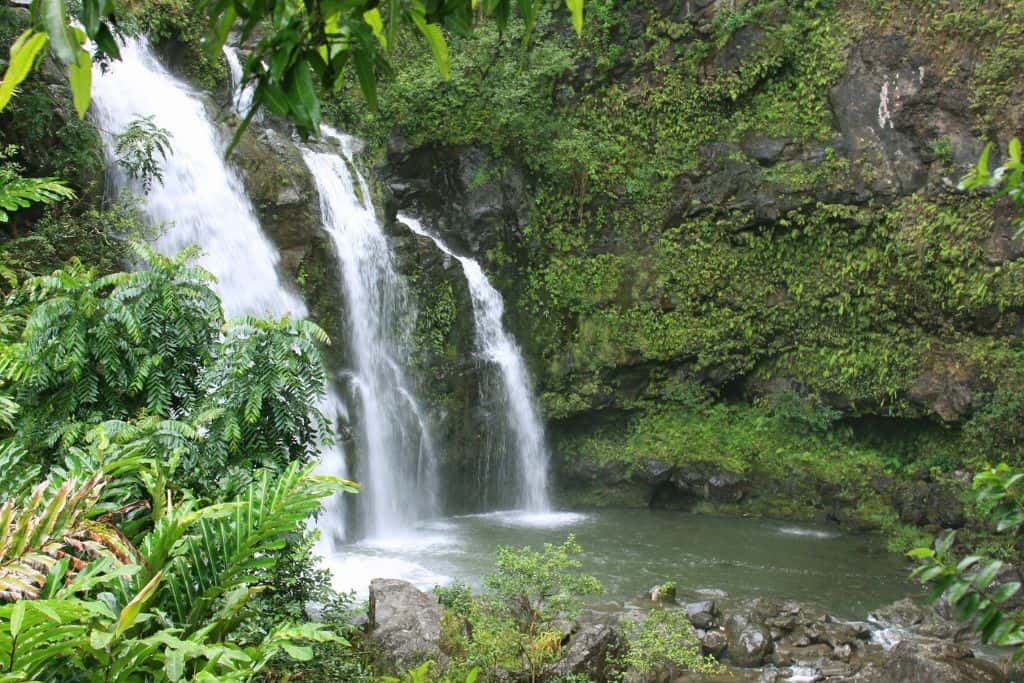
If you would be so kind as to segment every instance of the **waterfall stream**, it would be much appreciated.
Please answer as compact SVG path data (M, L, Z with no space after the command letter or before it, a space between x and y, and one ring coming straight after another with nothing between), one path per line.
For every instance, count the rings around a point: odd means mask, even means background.
M304 317L308 311L300 298L285 287L278 273L278 253L262 232L253 207L236 173L224 162L223 153L226 145L203 106L202 96L168 73L143 41L128 40L121 50L122 61L112 63L106 71L94 69L92 111L102 133L114 173L114 185L143 197L142 209L153 226L165 226L154 246L163 253L174 254L187 245L198 244L203 251L199 264L217 276L215 287L227 316L264 315ZM148 192L117 168L115 135L140 116L152 116L155 123L171 132L171 153L162 165L163 183L154 183ZM335 520L336 530L323 538L326 552L331 552L344 534L344 505L340 494L325 503L325 517ZM336 446L323 453L320 472L347 477L344 455ZM332 422L348 417L344 406L329 382L322 410Z
M391 249L379 223L366 182L352 161L357 142L324 126L323 136L340 150L303 147L304 160L314 177L319 194L323 226L331 238L342 276L352 363L351 383L357 411L358 439L358 469L355 475L364 488L358 498L365 535L390 538L439 513L437 460L428 422L403 365L412 354L411 333L415 310L403 280L395 268Z
M115 175L115 185L143 197L142 210L153 225L163 228L154 245L162 253L174 254L189 244L199 245L203 251L198 263L218 277L215 289L221 298L226 315L279 315L306 316L306 308L301 299L284 286L278 274L279 255L261 230L253 208L236 173L223 160L225 144L204 107L201 95L167 72L143 40L128 39L121 50L122 60L111 63L105 71L98 66L94 70L92 112L102 132ZM172 152L162 164L163 182L155 182L148 192L117 167L114 134L123 131L133 120L151 115L155 124L170 131Z
M242 118L247 114L253 103L254 91L251 86L243 86L242 82L243 74L243 67L237 49L232 46L225 44L222 49L229 70L230 84L232 93L231 105L237 115ZM261 120L261 115L258 111L253 117L253 121Z
M474 328L478 351L485 360L496 365L500 372L505 409L500 416L505 430L511 437L516 465L516 498L519 507L530 512L544 512L550 509L547 486L548 472L548 457L543 426L535 401L527 368L519 347L503 325L504 302L500 294L489 282L479 263L471 258L457 255L436 235L429 231L417 219L400 214L398 219L417 234L430 238L442 252L456 259L461 264L471 296L475 322Z

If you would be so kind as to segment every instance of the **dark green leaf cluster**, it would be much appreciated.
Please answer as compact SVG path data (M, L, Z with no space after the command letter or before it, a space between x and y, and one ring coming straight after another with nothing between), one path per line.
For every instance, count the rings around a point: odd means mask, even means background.
M1016 646L1015 659L1024 656L1024 611L1019 606L1011 607L1007 602L1020 591L1021 581L1001 579L1002 561L973 553L959 560L953 553L955 533L950 532L932 547L915 548L907 554L921 562L912 575L923 583L931 584L930 601L943 599L953 607L958 622L969 622L972 629L984 642L1000 646ZM997 532L1020 537L1024 520L1024 470L1003 465L979 473L974 480L974 489L979 507L986 511Z
M36 454L37 461L49 464L57 450L79 443L92 425L113 420L124 422L154 417L151 435L162 447L180 448L183 463L181 483L203 497L218 498L246 485L253 470L262 466L280 470L290 462L311 460L329 435L325 419L317 408L323 397L325 377L318 345L327 341L323 332L307 321L239 319L224 325L219 299L210 287L213 276L189 263L195 252L187 250L172 260L139 245L140 271L99 277L76 261L49 276L30 279L10 294L5 307L0 348L0 386L10 425L6 440Z

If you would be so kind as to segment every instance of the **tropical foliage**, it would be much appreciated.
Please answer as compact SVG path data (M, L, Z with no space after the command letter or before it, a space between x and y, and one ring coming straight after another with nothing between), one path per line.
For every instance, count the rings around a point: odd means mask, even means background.
M50 204L65 199L75 199L75 192L59 179L50 177L36 178L26 178L21 175L21 166L9 160L17 151L17 147L11 145L0 151L0 179L0 224L9 221L11 213L34 204Z
M327 435L325 419L314 408L323 396L324 376L317 345L327 341L322 331L305 321L242 319L224 323L210 274L191 265L192 250L170 259L141 246L137 248L140 270L99 277L76 261L52 275L28 279L8 296L0 321L0 498L0 610L0 671L13 680L176 680L245 681L283 656L306 661L314 655L309 643L343 643L340 637L318 625L283 617L263 629L244 628L261 593L275 588L281 558L287 558L325 496L355 489L348 481L312 475L310 462Z
M238 131L237 140L260 104L273 113L290 118L304 136L319 136L320 105L317 87L336 91L353 68L363 94L371 104L375 103L377 75L387 72L386 51L395 44L401 25L413 26L424 37L441 73L447 78L449 70L448 48L443 29L468 34L478 17L491 17L503 31L515 6L530 33L541 6L541 0L346 0L295 4L284 0L203 0L210 27L209 45L211 52L219 52L231 31L237 29L241 41L255 40L255 48L244 65L244 81L253 87L254 102ZM81 118L89 106L93 57L86 49L90 40L95 47L95 58L103 60L120 58L115 32L120 9L113 0L83 0L72 22L66 0L32 0L33 24L11 45L8 66L0 87L0 111L5 107L47 46L67 68L75 107ZM577 33L582 30L584 0L565 0Z
M1024 608L1008 603L1020 591L1021 582L1005 578L1001 571L1008 566L1003 561L989 557L980 552L972 552L961 558L954 552L956 533L949 532L931 547L918 547L908 554L921 562L913 574L923 583L931 585L930 599L934 602L942 599L950 604L958 622L969 622L971 628L984 642L1000 646L1016 646L1016 658L1024 656ZM998 533L1010 535L1016 540L1024 536L1024 469L1009 467L1005 464L976 474L973 487L979 507L987 512L987 516Z

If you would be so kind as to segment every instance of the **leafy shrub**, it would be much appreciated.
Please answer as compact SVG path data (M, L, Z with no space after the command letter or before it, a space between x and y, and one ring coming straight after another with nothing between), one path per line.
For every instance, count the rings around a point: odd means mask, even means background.
M703 674L716 674L724 671L724 667L712 657L702 655L700 642L684 610L657 608L648 613L642 621L626 621L624 625L628 648L622 659L622 665L628 670L638 672L646 681L649 675L663 668L667 669L671 678L683 670Z

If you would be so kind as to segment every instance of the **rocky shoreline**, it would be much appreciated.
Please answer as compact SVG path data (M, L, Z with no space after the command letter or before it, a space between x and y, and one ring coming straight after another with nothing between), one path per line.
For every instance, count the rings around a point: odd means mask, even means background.
M696 681L776 682L859 681L871 683L1006 683L1017 678L1006 654L977 651L970 629L956 624L935 608L904 599L870 613L864 621L840 620L812 604L763 598L735 600L720 592L689 592L657 588L623 605L591 605L578 619L564 624L560 656L545 669L540 680L551 681L570 675L581 675L596 683L612 680L609 662L626 649L625 620L641 621L656 607L685 610L700 641L702 652L721 661L727 668L721 676L673 672L666 668L643 675L628 671L624 680L634 683L676 683ZM375 579L371 582L368 616L362 631L383 668L399 672L430 659L443 668L448 660L441 632L445 611L434 596L403 580ZM531 680L527 674L503 671L484 678L508 681Z

